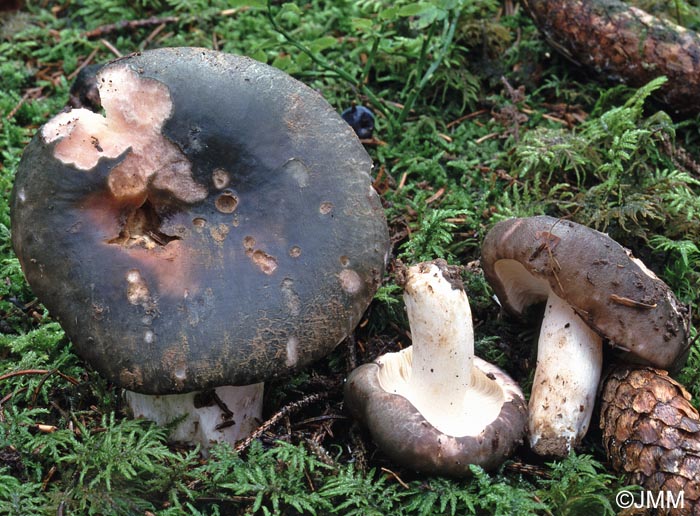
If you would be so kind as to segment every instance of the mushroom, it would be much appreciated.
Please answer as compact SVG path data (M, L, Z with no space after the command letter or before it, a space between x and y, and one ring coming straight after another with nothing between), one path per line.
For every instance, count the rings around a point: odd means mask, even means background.
M360 366L349 375L345 388L345 402L352 415L367 426L375 442L388 456L405 467L430 473L463 476L470 474L469 464L475 464L492 470L514 451L525 435L526 407L522 392L516 383L498 368L474 356L473 332L470 307L458 271L441 260L413 265L407 271L404 296L412 337L412 345L398 352L382 355L373 362Z
M131 392L127 397L136 413L165 423L191 413L175 438L193 437L205 446L214 440L243 438L259 421L263 381L296 371L327 354L354 329L380 283L389 250L388 230L379 197L371 187L371 161L354 132L318 93L278 70L248 58L195 48L166 48L132 55L104 66L96 76L104 115L80 108L61 113L44 125L26 148L18 170L11 201L13 245L29 284L54 317L58 319L80 355L109 380ZM201 408L205 418L191 414Z
M360 139L371 139L372 137L375 125L375 120L374 115L370 109L361 105L354 105L342 111L341 116L353 129Z
M579 443L588 429L601 373L603 338L623 353L625 359L667 369L680 367L687 356L688 312L666 285L627 250L606 235L579 224L546 216L504 220L496 224L483 241L481 266L503 309L517 316L522 316L530 305L547 302L537 348L537 364L529 405L529 437L532 450L541 455L564 456Z
M95 112L99 112L101 105L97 80L97 74L102 67L101 63L86 66L80 70L70 88L69 95L68 105L73 108L85 108Z

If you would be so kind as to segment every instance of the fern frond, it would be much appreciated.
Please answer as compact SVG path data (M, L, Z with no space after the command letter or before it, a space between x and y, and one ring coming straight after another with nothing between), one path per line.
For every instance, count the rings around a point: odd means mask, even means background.
M453 241L456 224L450 220L468 213L464 210L458 209L429 209L418 222L418 227L409 240L403 247L402 257L413 263L430 260L436 258L448 258L448 250Z
M41 497L42 490L42 486L41 482L33 482L21 481L13 475L7 473L8 468L0 468L0 516L16 516L35 515L37 516L54 512L47 505L45 499Z
M680 258L684 266L689 267L691 262L700 262L700 248L697 243L689 240L673 240L663 235L655 235L650 238L649 242L653 249L676 255Z
M572 454L559 462L550 463L552 470L551 479L543 479L539 482L544 489L538 491L538 496L553 509L553 513L565 516L573 516L581 514L597 514L603 516L611 516L615 514L611 501L613 494L612 486L615 479L613 475L606 473L604 467L590 455L580 455Z

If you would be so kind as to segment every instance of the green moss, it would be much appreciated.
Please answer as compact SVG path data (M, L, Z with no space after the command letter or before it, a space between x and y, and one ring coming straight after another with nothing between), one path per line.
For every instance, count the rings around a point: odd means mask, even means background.
M374 0L299 3L159 0L84 0L73 2L30 3L23 12L3 15L0 40L0 288L0 514L142 514L147 511L160 516L186 514L611 514L619 481L602 467L605 460L594 434L585 440L583 453L549 465L523 452L495 474L474 469L468 481L424 476L393 466L343 413L340 387L351 353L342 344L334 354L293 379L274 382L266 399L268 416L299 397L325 390L329 397L292 415L241 455L222 445L207 458L165 443L163 430L126 419L118 392L77 357L57 324L33 297L10 246L9 200L13 179L23 149L39 126L65 106L72 75L88 58L101 63L115 57L110 46L123 54L159 46L205 46L248 55L287 71L318 90L339 111L353 103L369 105L377 113L376 141L366 147L374 159L376 184L385 205L396 256L407 262L441 256L462 265L477 327L477 353L503 365L528 390L536 325L503 320L478 267L480 241L489 227L501 218L545 213L569 218L606 231L645 260L692 309L694 326L698 326L700 271L700 168L693 158L700 155L698 119L673 120L652 101L656 82L636 92L620 86L601 85L552 51L521 10L504 14L496 0L418 2ZM355 336L358 363L410 344L399 285L389 274ZM697 398L700 393L700 351L696 340L680 378ZM676 9L691 26L700 18L696 7L681 1ZM109 27L119 21L146 20L153 15L163 20L138 26Z

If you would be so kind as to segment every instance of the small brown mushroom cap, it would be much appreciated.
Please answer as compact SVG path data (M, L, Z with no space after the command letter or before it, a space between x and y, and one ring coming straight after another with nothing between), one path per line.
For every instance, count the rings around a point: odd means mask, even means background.
M568 303L587 325L613 345L626 353L626 360L642 362L666 369L679 369L687 359L689 314L687 308L678 301L667 285L646 268L640 261L632 258L631 253L605 234L576 223L546 216L527 217L500 221L489 232L483 242L481 265L501 304L510 313L520 317L529 305L545 301L550 290Z
M371 160L352 130L318 93L277 69L246 58L198 48L168 48L138 53L106 65L97 75L105 116L82 109L60 114L42 128L27 147L18 170L11 203L13 245L31 288L63 326L81 356L109 379L127 389L148 394L188 392L223 385L247 385L299 369L328 353L356 326L380 283L389 250L388 230L379 197L371 186Z
M345 387L345 404L352 415L367 426L374 441L392 460L405 467L427 473L461 477L470 475L470 464L478 465L487 470L496 469L523 442L527 418L527 407L517 384L496 366L475 357L474 366L503 388L505 400L496 419L479 434L458 437L447 435L436 428L405 398L387 391L380 384L378 373L382 365L378 363L368 363L357 368L349 375ZM478 412L478 406L470 409Z

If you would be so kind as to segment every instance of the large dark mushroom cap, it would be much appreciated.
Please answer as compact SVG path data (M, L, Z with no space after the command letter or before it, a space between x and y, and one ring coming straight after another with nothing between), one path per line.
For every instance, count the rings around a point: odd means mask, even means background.
M374 362L359 366L349 375L344 389L345 403L350 413L368 428L377 446L393 460L404 467L427 473L461 477L471 475L470 464L478 465L487 470L494 470L521 445L525 434L527 415L527 407L517 384L497 367L476 357L473 365L485 375L499 384L503 390L504 400L496 419L486 426L477 435L452 436L444 433L431 424L419 410L406 398L383 389L379 379L379 370L384 365ZM471 406L468 411L475 414L486 407Z
M381 280L389 248L388 231L379 198L371 187L371 160L350 128L319 94L280 71L250 59L202 49L172 47L133 55L105 66L97 75L108 120L123 108L109 98L109 91L124 91L124 84L109 83L123 77L134 89L127 92L133 105L120 114L121 131L132 138L127 146L89 128L77 136L100 160L74 162L56 157L76 109L34 136L20 163L11 202L13 244L32 289L61 324L83 358L111 380L128 389L150 394L184 392L226 384L238 385L257 382L298 369L329 352L356 326Z
M545 301L550 290L566 301L589 326L614 346L628 353L628 358L668 369L677 369L686 361L688 349L688 310L676 298L667 285L647 269L624 248L605 234L579 224L546 216L504 220L495 225L484 238L481 263L485 275L505 310L521 316L529 305Z

